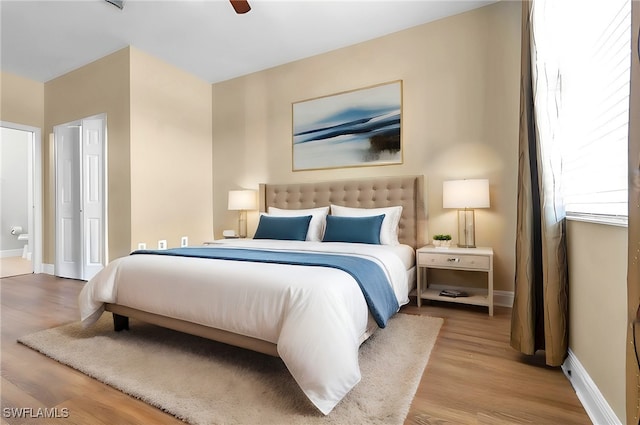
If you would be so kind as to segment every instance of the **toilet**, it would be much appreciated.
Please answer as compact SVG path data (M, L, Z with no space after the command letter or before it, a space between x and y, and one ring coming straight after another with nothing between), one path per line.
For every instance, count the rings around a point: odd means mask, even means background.
M23 251L22 258L26 259L31 260L31 254L29 246L29 234L20 234L17 239L20 241L24 241L26 242L23 248Z

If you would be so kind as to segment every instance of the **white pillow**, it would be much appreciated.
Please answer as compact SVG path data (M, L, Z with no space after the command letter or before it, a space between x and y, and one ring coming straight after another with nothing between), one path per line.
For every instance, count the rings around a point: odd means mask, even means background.
M403 206L386 207L382 208L357 208L334 205L331 205L331 214L337 216L357 217L370 216L385 214L385 216L380 229L380 243L383 245L399 245L398 236L398 228Z
M286 216L290 217L295 216L306 216L311 215L312 217L309 226L306 238L307 241L322 241L326 223L326 217L329 212L329 206L325 207L321 207L308 209L283 209L272 207L268 207L268 214L274 216Z

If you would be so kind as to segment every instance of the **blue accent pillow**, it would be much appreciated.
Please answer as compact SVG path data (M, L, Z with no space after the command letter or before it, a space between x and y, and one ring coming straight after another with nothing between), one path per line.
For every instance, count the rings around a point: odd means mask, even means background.
M360 217L348 217L327 215L326 220L326 227L323 242L345 242L375 244L380 244L380 231L385 214L380 215Z
M298 240L305 241L310 221L311 221L312 215L304 216L285 217L275 216L261 215L254 239Z

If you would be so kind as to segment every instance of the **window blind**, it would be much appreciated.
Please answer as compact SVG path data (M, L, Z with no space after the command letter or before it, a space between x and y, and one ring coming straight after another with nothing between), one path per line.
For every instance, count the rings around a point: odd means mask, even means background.
M559 76L550 91L554 91L556 103L552 107L557 120L553 135L560 157L560 190L567 215L627 216L628 166L627 162L631 49L631 0L591 0L578 3L553 0L536 0L534 4L534 28L538 38L545 35L548 42L535 45L540 51L536 56L537 60L552 62Z

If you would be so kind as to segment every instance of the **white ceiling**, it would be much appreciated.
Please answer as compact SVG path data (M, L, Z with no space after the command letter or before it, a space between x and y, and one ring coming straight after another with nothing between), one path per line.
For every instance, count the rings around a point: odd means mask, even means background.
M227 0L125 0L123 11L103 0L82 0L70 1L48 0L33 1L17 0L0 0L0 65L2 70L38 81L45 82L130 45L189 72L211 83L218 82L371 39L489 4L498 0L288 0L250 0L252 11L243 15L237 15Z

